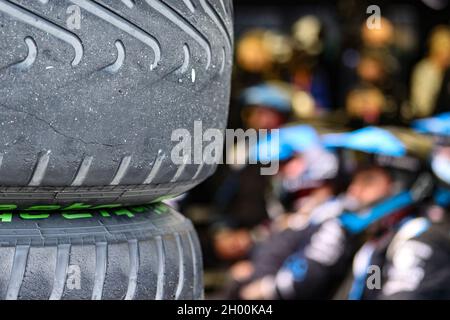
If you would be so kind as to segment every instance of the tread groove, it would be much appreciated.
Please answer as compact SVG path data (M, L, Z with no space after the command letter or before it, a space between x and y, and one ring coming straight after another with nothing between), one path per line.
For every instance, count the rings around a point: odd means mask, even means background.
M193 286L195 289L198 285L199 279L198 281L199 274L198 276L197 263L197 256L195 252L195 248L192 237L191 232L189 232L188 235L189 244L191 251L192 260L193 268ZM194 298L196 298L195 295Z
M186 19L178 14L175 10L168 5L157 0L146 0L147 4L158 12L164 16L192 38L206 51L207 57L206 69L209 69L211 63L212 55L212 51L211 46L209 42L206 37L204 37L202 33Z
M94 284L92 295L92 300L101 300L103 292L103 288L106 275L107 261L107 242L101 242L96 244L96 262Z
M126 53L125 48L122 41L118 40L115 43L115 44L117 51L117 57L115 62L104 68L105 71L112 73L117 73L123 65L125 59Z
M187 44L184 44L183 46L184 58L182 66L179 68L177 72L181 74L184 74L188 70L190 62L190 50Z
M219 2L224 13L227 14L227 12L228 14L227 9L223 1L224 0L219 0Z
M155 236L157 246L158 260L157 286L156 294L155 296L155 300L162 300L164 296L165 273L165 259L166 261L164 243L161 237L162 236L157 236L156 238Z
M172 183L177 182L180 177L184 171L188 162L189 157L187 156L185 156L183 162L179 167L171 180Z
M30 246L26 245L18 245L15 249L15 251L10 279L7 290L6 296L6 300L18 300L19 293L23 280L26 268Z
M185 278L184 255L183 248L181 242L180 236L177 232L175 235L176 243L176 244L178 251L179 271L178 280L175 297L176 300L179 300L183 290Z
M86 178L93 160L93 156L89 156L84 158L80 165L75 177L71 185L72 186L81 186Z
M160 149L160 151L156 159L148 176L143 183L144 185L147 184L151 184L158 173L165 158L165 154L162 153Z
M150 67L151 71L156 68L161 59L161 49L159 44L157 40L151 35L139 27L122 17L113 12L107 8L95 2L87 0L71 0L71 2L79 6L90 13L107 22L111 24L117 28L125 32L136 39L140 41L152 49L154 53L154 60Z
M136 239L128 241L129 248L129 252L130 266L127 292L124 300L131 300L135 297L137 285L137 280L139 268L139 252L138 243Z
M65 286L68 266L69 266L70 251L71 245L69 244L60 244L57 248L57 258L55 274L54 282L52 291L49 300L60 300L63 294Z
M24 40L27 46L28 50L27 55L24 60L13 65L13 67L18 69L21 70L25 70L31 67L34 63L36 59L38 51L36 43L32 37L26 37Z
M184 3L189 10L193 13L195 12L195 8L191 0L183 0Z
M33 13L16 4L10 2L5 0L0 0L0 11L5 13L16 19L21 21L32 26L50 34L72 46L75 51L75 56L72 61L72 65L75 66L79 64L83 56L84 49L81 41L76 35L57 25L44 18Z
M229 20L227 19L228 15L228 12L223 0L218 0L222 11L223 11L223 14L220 13L219 10L215 9L215 7L210 3L212 2L208 0L212 8L215 12L217 17L219 18L222 23L222 24L229 35L230 39L232 39L233 38L232 33L232 28L229 23Z
M226 55L225 48L222 48L222 60L220 69L219 73L222 74L223 74L224 70L225 70L226 62Z
M192 176L192 180L198 179L197 178L202 171L204 167L205 163L203 161L198 167L198 168L193 177Z
M119 185L121 181L126 174L131 162L131 156L127 156L123 158L117 171L113 179L110 184L111 185Z
M38 161L33 171L33 172L32 176L28 185L33 187L38 186L40 186L43 180L47 170L48 165L50 158L50 151L47 151L40 156Z
M132 9L134 6L135 5L134 0L121 0L123 4L124 3L129 9Z
M225 24L210 3L209 3L205 0L199 0L202 7L205 12L214 22L225 39L226 39L230 49L231 49L233 41L228 29L227 28Z

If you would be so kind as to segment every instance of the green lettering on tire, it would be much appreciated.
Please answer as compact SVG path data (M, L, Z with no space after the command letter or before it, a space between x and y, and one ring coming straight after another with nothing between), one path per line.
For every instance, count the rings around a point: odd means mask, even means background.
M17 209L17 206L12 204L0 204L0 211L6 211L13 210Z
M49 217L51 215L49 214L40 214L24 213L20 213L20 217L25 220L41 219L45 219Z
M134 217L134 214L130 211L126 209L121 209L116 211L115 210L115 214L119 216L124 215L128 216L129 217Z
M94 216L90 213L64 213L61 215L65 218L70 220L77 219L91 218Z
M37 205L29 208L25 209L25 211L50 211L59 210L61 207L58 205Z
M12 220L12 213L2 213L4 214L0 214L0 222L11 222Z

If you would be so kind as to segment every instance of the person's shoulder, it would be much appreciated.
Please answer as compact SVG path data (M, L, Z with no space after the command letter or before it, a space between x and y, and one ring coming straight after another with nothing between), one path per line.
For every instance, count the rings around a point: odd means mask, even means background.
M413 73L418 76L420 75L434 73L436 72L436 68L434 64L428 59L427 60L426 58L419 61L414 68L414 69Z
M343 212L343 204L342 199L338 198L333 198L319 205L314 209L313 209L311 213L310 222L315 225L321 224L328 220L332 219L336 220L339 215Z
M431 63L429 60L430 59L425 58L420 60L419 60L415 66L415 69L427 68Z
M418 237L429 230L432 225L432 223L428 218L424 217L417 217L409 220L402 224L397 233L397 236L400 236L405 239L412 239Z
M390 243L388 250L388 255L392 257L398 252L402 251L403 248L410 247L424 247L435 248L432 250L443 250L448 251L450 244L450 223L446 221L442 222L432 222L428 217L418 217L408 221L401 226Z
M388 256L392 257L402 248L411 244L423 242L421 238L424 233L428 232L432 224L428 218L424 217L419 217L411 219L404 223L400 227L393 238L388 248L387 252Z

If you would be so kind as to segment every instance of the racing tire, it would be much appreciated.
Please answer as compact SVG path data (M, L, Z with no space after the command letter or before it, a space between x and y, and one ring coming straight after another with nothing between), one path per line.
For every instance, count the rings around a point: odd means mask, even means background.
M0 198L2 203L14 204L23 209L36 204L53 204L63 206L81 202L92 205L119 203L125 205L148 203L161 197L182 194L214 173L215 165L199 160L193 161L193 152L179 164L171 160L171 151L178 141L171 141L175 129L183 128L193 136L195 121L201 121L203 131L209 128L224 130L227 121L233 46L232 14L232 0L163 0L125 0L117 1L95 0L0 0Z
M202 260L198 239L190 221L170 208L162 204L123 208L114 208L85 212L36 213L24 212L0 214L0 299L15 300L60 300L101 300L198 299L203 298Z

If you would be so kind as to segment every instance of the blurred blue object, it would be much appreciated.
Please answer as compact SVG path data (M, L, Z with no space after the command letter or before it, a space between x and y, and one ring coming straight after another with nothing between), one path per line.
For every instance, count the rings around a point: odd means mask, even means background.
M277 87L276 85L266 84L261 84L256 86L250 87L244 90L242 97L243 103L247 106L253 105L266 107L275 109L280 112L286 113L291 110L291 106L292 100L290 94L281 88Z
M368 127L348 133L328 134L322 137L323 143L327 148L344 148L370 153L395 157L401 157L406 155L406 148L402 141L400 140L393 134L387 130L375 127Z
M413 127L417 132L427 134L432 134L442 136L450 136L450 112L446 112L436 116L428 118L417 120L413 123Z
M311 147L320 144L320 139L318 134L314 128L308 125L298 125L296 126L286 127L279 129L278 134L272 134L267 136L267 139L263 139L258 142L253 150L252 149L251 157L254 161L258 161L263 163L267 163L274 160L280 160L282 161L291 158L296 153L300 153ZM277 137L278 136L278 142L276 141Z

